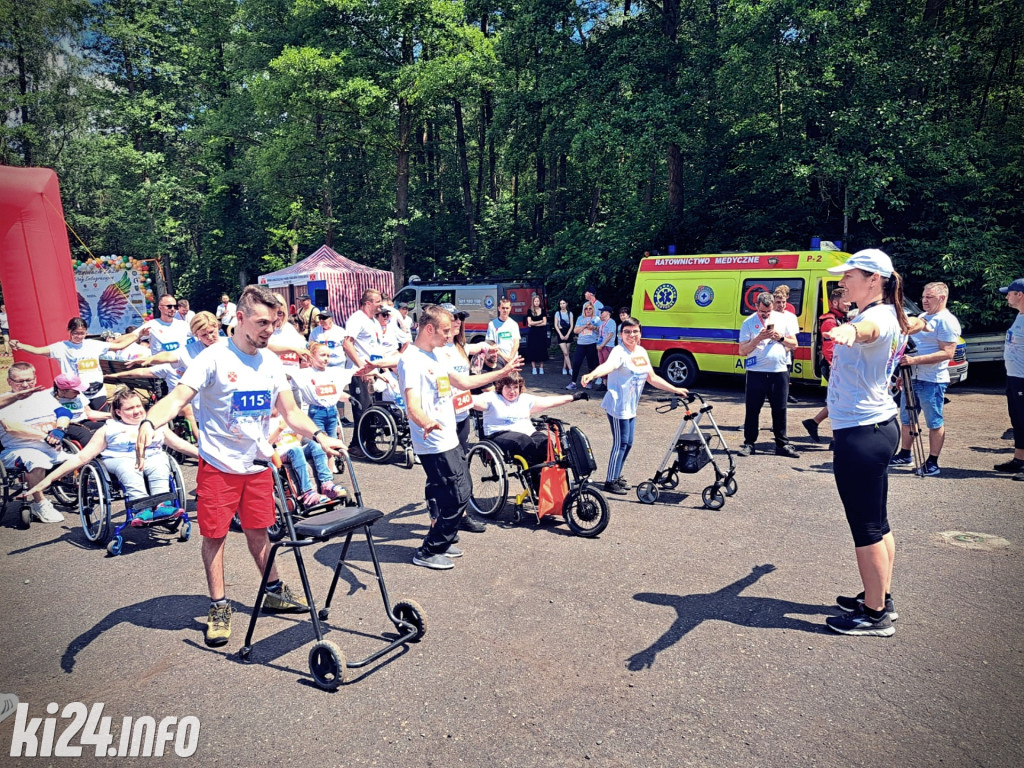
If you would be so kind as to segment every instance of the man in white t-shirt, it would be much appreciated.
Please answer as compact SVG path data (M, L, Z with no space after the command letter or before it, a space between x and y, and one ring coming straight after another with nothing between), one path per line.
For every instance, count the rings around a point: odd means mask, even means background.
M58 428L58 418L70 418L71 413L54 398L50 390L36 390L37 375L33 365L26 362L14 362L8 371L8 383L12 394L5 398L0 414L0 461L9 472L24 471L29 488L35 486L61 458L60 445L63 434ZM30 515L45 523L64 523L64 517L40 491L30 497Z
M938 458L944 443L945 427L943 416L944 395L950 380L947 366L954 356L962 328L957 319L946 307L949 294L948 286L940 281L924 285L922 297L923 313L918 317L925 322L921 331L912 331L916 347L914 354L905 354L900 361L900 366L913 368L913 389L929 432L929 455L918 473L927 476L939 476ZM910 423L911 419L905 405L906 399L902 397L900 407L902 430L901 450L889 461L891 465L908 465L912 463L911 450L913 442Z
M511 302L508 298L501 298L498 305L498 317L489 322L486 333L486 340L497 343L499 357L502 363L506 363L518 356L521 337L518 323L510 318Z
M786 321L786 327L782 329L783 335L791 335L796 339L799 333L799 320L795 312L795 307L789 302L790 290L788 285L779 284L773 292L773 310L783 316ZM791 376L793 368L793 356L791 351L788 358L787 371ZM797 399L791 393L787 395L787 403L797 403Z
M744 442L738 452L738 456L748 456L756 452L755 445L759 429L759 418L766 396L769 400L772 416L772 424L776 445L776 454L792 458L798 457L797 452L789 445L786 426L789 375L788 364L792 352L797 346L797 340L785 315L773 310L773 295L763 291L756 297L756 311L743 322L739 334L738 354L745 359L744 366L746 374L745 401Z
M190 302L186 299L177 299L177 317L188 325L190 325L196 314L194 311L190 310Z
M457 420L454 404L454 389L466 391L484 386L521 367L522 359L516 356L501 369L480 375L466 375L449 366L446 356L435 353L450 341L452 333L452 314L439 306L429 305L421 309L416 340L401 357L398 367L399 386L404 396L414 452L420 459L427 478L425 492L432 523L424 540L413 556L413 564L439 570L453 568L452 559L463 554L454 544L459 524L469 501L471 486L457 432Z
M197 519L203 539L202 554L211 599L205 641L210 646L223 646L230 637L231 608L226 599L223 562L225 541L234 515L238 512L249 550L261 572L265 569L270 547L267 528L275 522L274 485L269 463L274 452L268 438L272 411L274 407L296 434L316 440L328 455L339 455L344 444L323 432L296 405L279 358L267 349L274 327L278 306L275 294L260 286L248 286L239 298L236 331L226 343L209 346L191 362L175 389L153 407L138 429L138 455L142 455L153 433L171 420L201 392L197 410L199 463L197 478ZM284 611L309 609L301 595L295 595L281 582L275 567L269 574L264 609Z
M1011 325L1006 333L1004 345L1004 363L1006 371L1006 392L1008 412L1014 437L1014 454L1009 460L993 465L997 472L1014 473L1012 479L1016 481L1024 481L1024 278L1013 280L1007 287L1002 287L998 290L1006 296L1008 306L1017 312Z
M347 367L357 369L349 385L353 423L357 425L362 412L372 405L371 374L375 368L394 368L398 362L397 356L387 356L381 342L383 330L376 316L383 303L381 293L373 289L365 289L361 295L360 308L349 317L345 325L344 352L348 359ZM352 439L348 449L351 456L364 458L356 438L356 430L353 430Z
M227 335L228 328L234 326L237 321L237 308L235 304L230 301L229 295L225 293L221 297L221 303L216 307L215 315L220 323L222 331Z

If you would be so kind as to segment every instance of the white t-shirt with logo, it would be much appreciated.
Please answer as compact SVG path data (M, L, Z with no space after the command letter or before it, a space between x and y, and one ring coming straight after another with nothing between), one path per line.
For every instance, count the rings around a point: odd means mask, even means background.
M237 306L232 302L228 302L226 305L222 303L217 305L215 316L224 328L234 325L237 321Z
M763 339L746 357L744 367L746 371L769 372L782 372L788 369L789 352L780 340ZM787 335L790 325L784 314L773 310L766 321L762 321L760 315L754 314L745 319L739 332L739 342L744 343L756 337L766 325L774 325L774 331Z
M453 403L454 393L449 376L450 371L446 362L412 344L401 356L397 370L400 388L408 404L408 395L410 390L418 396L421 409L428 418L441 424L441 429L434 430L424 437L423 429L410 418L409 425L413 449L416 454L439 454L459 447L457 425Z
M40 391L10 405L0 411L0 422L7 422L12 424L16 423L35 427L46 433L55 428L57 420L56 410L62 406L49 391ZM0 442L3 446L3 454L7 455L19 449L29 448L41 450L53 456L57 455L57 450L45 443L42 436L30 438L16 436L7 432L2 423L0 423Z
M370 361L376 361L382 359L384 352L381 341L383 331L380 324L375 318L367 316L365 312L360 309L351 315L346 322L344 330L344 336L352 338L356 350L363 359ZM347 360L347 367L352 368L356 366L351 360Z
M68 400L54 396L60 405L71 413L70 422L75 423L87 420L85 408L89 405L90 401L84 394L78 393L75 398Z
M962 328L956 318L947 308L935 314L922 313L919 317L925 321L926 328L913 336L917 348L914 357L926 355L940 351L940 342L958 343ZM948 369L949 359L941 362L911 366L915 379L934 383L948 383L950 379Z
M186 370L181 382L202 395L196 418L199 427L198 448L201 457L212 466L224 472L234 474L252 474L264 471L265 467L253 464L255 460L269 461L273 453L268 438L272 410L280 393L289 389L283 366L275 354L266 349L259 349L254 356L243 353L231 339L225 344L216 344L203 351Z
M177 352L188 343L190 335L190 328L181 319L175 319L167 323L157 317L147 322L141 327L149 329L150 348L152 356L164 352Z
M397 353L401 345L399 337L400 329L397 323L389 319L387 325L381 327L380 343L384 356L388 356Z
M498 318L491 320L487 327L486 340L496 342L501 356L506 360L510 359L514 343L521 339L519 325L510 317L503 322Z
M1024 378L1024 313L1019 313L1007 332L1004 347L1004 361L1008 377Z
M113 418L105 422L104 427L104 434L106 441L106 447L100 454L101 458L116 459L135 457L139 425L130 425ZM158 455L162 452L164 444L164 432L162 428L153 432L145 452L145 457L148 459Z
M306 340L290 322L284 322L272 335L272 340L294 347L301 348L306 348ZM299 364L300 356L298 352L289 351L276 353L284 366L298 368Z
M469 362L454 343L450 342L446 345L435 350L435 354L439 359L443 359L451 370L464 376L471 375ZM460 423L469 417L472 407L472 395L467 391L459 389L453 385L453 405L455 409L457 420Z
M618 419L630 419L635 418L639 400L652 368L648 354L641 346L637 345L631 354L623 345L614 347L606 362L617 366L607 378L607 391L600 405L611 417Z
M343 348L344 340L346 336L346 330L335 323L330 329L325 331L322 327L318 326L310 335L310 343L316 342L324 344L329 348L330 355L327 366L345 366L348 361Z
M879 328L879 337L871 343L856 343L851 347L835 344L827 396L827 405L834 430L880 423L895 415L899 409L889 391L890 378L903 352L907 337L900 330L893 305L879 304L860 312L851 322L855 324L869 320Z
M76 345L70 341L64 341L53 344L48 347L49 356L59 361L62 374L70 376L78 376L83 385L88 389L98 393L103 384L103 373L100 367L99 358L109 350L110 343L91 339L86 339Z
M476 402L487 406L483 413L483 424L485 436L489 436L500 432L511 431L531 436L536 430L530 418L531 409L535 401L534 396L522 392L513 403L508 401L496 392L487 392L475 397Z
M313 368L291 368L287 369L287 375L295 384L304 403L325 407L336 406L352 378L352 371L337 367L328 367L325 371L320 371Z

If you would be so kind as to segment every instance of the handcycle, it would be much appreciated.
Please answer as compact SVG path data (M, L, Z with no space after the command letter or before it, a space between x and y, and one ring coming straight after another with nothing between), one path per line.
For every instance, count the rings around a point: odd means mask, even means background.
M502 511L508 500L510 477L515 478L518 488L513 501L512 522L518 523L525 519L528 507L536 517L537 523L547 514L561 514L570 530L578 536L593 537L603 532L609 523L610 513L607 501L601 493L588 479L597 467L589 441L579 428L570 426L562 420L546 415L531 419L535 427L549 431L550 460L530 467L522 456L510 454L497 444L482 435L482 419L474 412L479 441L473 445L467 455L467 468L472 484L469 505L475 513L484 517L494 517ZM541 512L538 503L538 493L529 473L542 470L546 467L555 467L566 471L568 487L560 512Z
M286 484L276 463L269 465L273 475L275 498L285 532L285 537L273 543L270 550L244 642L239 651L240 658L247 661L251 656L253 635L262 607L268 581L277 555L282 548L294 553L316 641L308 655L309 669L316 685L325 690L335 690L343 682L346 669L364 667L403 644L420 641L426 632L427 620L422 607L412 599L391 603L374 545L371 526L384 515L380 510L365 508L351 460L346 454L345 459L352 485L345 499L335 499L323 506L323 512L308 519L296 521L287 499ZM331 604L344 568L353 534L360 529L364 531L371 560L387 617L399 635L393 638L382 637L389 643L359 661L348 661L337 644L325 638L325 622L329 619ZM302 553L304 547L325 542L343 535L345 538L324 605L317 610Z

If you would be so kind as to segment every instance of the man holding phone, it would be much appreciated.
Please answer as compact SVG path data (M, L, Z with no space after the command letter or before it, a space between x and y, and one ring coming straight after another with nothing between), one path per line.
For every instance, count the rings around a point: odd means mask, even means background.
M773 310L773 295L763 291L756 298L756 311L743 322L739 334L738 354L743 358L746 372L744 442L737 455L748 456L756 452L755 445L759 429L759 418L766 396L769 401L777 455L794 458L799 455L789 444L786 425L789 382L788 365L789 355L797 346L797 339L784 315Z

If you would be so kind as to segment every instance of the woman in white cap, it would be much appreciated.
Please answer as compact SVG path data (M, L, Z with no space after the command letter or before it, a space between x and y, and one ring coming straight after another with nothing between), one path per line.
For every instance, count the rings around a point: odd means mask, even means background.
M853 597L837 597L837 605L848 613L826 619L827 626L836 632L852 635L891 636L895 632L892 622L897 616L891 594L891 581L896 547L887 517L888 466L899 439L898 408L887 387L906 343L906 335L913 324L903 311L903 284L888 255L874 248L856 252L846 263L827 271L843 275L840 284L849 300L859 308L856 318L827 332L834 343L833 364L826 398L834 434L834 477L853 537L863 592Z

